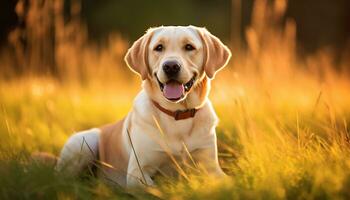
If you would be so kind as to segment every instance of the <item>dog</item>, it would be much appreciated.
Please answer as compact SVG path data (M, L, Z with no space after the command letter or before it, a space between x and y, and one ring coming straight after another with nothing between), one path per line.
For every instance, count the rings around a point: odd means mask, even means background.
M69 138L61 151L56 167L59 171L65 170L73 175L77 175L87 167L99 159L99 165L97 175L127 188L140 187L154 184L153 176L162 170L166 172L170 165L174 166L177 158L187 153L196 164L204 169L209 176L226 176L219 165L215 130L218 118L208 97L210 82L218 71L226 66L231 56L230 50L216 37L210 33L207 29L193 26L160 26L162 27L151 28L133 44L126 54L125 61L129 68L142 77L142 89L135 98L132 109L125 118L113 124L76 133Z

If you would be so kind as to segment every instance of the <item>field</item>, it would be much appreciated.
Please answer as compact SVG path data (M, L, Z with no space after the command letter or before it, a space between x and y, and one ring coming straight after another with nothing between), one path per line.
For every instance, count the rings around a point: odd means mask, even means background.
M75 132L115 121L122 118L131 108L133 98L140 89L140 78L128 71L121 59L128 44L118 37L112 38L108 47L97 52L96 48L89 46L80 51L66 43L62 44L62 63L57 64L66 66L61 73L61 78L31 74L25 76L0 79L0 199L126 199L130 198L141 199L350 199L350 135L349 131L350 119L350 80L347 68L349 62L345 59L335 62L332 52L326 50L304 57L297 55L295 36L295 24L290 20L285 27L277 29L266 21L253 18L252 26L246 31L247 51L233 52L233 57L228 67L221 71L214 80L210 96L220 120L217 130L220 164L229 177L224 180L212 180L203 175L187 174L189 180L180 177L179 179L159 178L157 187L131 191L109 187L90 175L79 178L70 177L63 173L55 172L52 167L31 161L30 156L33 152L48 152L57 155L68 137ZM84 66L82 75L67 66L78 65Z

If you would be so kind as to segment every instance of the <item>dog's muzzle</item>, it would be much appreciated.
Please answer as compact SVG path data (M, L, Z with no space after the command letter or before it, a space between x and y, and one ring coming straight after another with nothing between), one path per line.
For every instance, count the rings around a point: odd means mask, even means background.
M165 83L162 83L158 78L156 74L155 75L155 76L158 82L160 89L164 96L166 98L171 101L177 101L183 98L186 94L186 93L190 91L196 79L196 75L193 76L189 81L184 84L179 82L179 81L171 79Z

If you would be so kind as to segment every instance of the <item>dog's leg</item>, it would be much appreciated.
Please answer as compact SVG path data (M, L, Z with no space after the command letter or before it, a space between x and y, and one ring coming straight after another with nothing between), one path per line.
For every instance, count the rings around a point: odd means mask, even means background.
M141 154L136 154L138 155L142 155L136 158L135 154L131 153L130 156L127 173L127 187L130 188L138 187L153 186L154 182L151 177L155 174L158 168L161 164L162 163L165 156L165 154L157 152L147 152L147 150L146 150Z
M153 156L146 158L146 156L141 157L135 157L135 154L131 153L130 156L127 173L127 187L129 188L140 187L151 186L155 185L151 177L156 171L156 170L157 169L148 167L148 162L150 164L153 163L152 167L153 166L157 167L154 163L156 156L154 153ZM147 154L150 155L151 153Z
M140 167L133 161L129 163L127 178L127 187L130 188L140 187L153 186L154 184L153 179L152 181L150 170L143 166L144 167Z
M216 145L212 145L212 146L207 148L201 149L196 150L192 155L194 159L197 163L200 169L209 174L210 175L217 177L225 177L226 175L222 170L219 164L218 160L217 149Z
M61 151L59 159L56 166L56 170L61 171L63 170L66 171L72 175L77 175L81 172L87 167L93 164L97 157L98 151L98 146L100 129L92 129L85 131L79 132L71 136L66 143Z

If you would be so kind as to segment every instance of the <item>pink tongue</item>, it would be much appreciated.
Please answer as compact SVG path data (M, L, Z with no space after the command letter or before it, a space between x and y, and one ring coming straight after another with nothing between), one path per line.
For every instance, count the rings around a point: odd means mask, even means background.
M181 98L184 93L184 88L182 84L175 82L170 82L166 84L165 85L163 91L164 96L168 99L177 99Z

